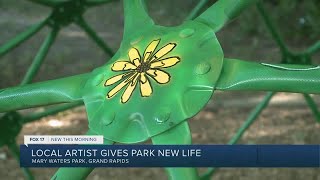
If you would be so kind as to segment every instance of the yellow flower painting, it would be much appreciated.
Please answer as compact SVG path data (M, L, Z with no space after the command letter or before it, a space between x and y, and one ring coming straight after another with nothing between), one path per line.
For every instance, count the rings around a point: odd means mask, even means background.
M132 94L138 85L139 84L140 89L140 93L142 97L148 97L152 95L153 91L151 79L160 84L165 84L169 82L171 77L169 73L161 69L164 68L168 68L173 66L180 62L180 58L178 56L164 57L169 53L174 50L177 45L176 43L169 43L164 46L160 48L156 51L157 47L160 43L160 39L156 40L153 40L146 48L142 56L137 48L131 48L128 53L129 59L128 61L123 61L121 60L117 61L112 65L111 70L117 72L123 72L123 73L112 77L105 81L104 86L109 86L118 84L114 87L107 93L106 98L113 98L122 88L126 88L125 89L121 97L121 102L126 103L130 98Z

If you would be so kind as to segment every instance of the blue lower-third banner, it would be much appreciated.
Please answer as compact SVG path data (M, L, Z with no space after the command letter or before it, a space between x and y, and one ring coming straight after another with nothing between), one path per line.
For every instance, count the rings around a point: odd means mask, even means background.
M21 145L20 148L21 153L20 164L23 167L320 167L320 145L27 145Z

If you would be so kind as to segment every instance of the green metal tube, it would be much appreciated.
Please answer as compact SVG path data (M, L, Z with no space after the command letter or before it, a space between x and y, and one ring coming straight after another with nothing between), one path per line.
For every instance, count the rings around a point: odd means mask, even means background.
M196 5L185 19L185 21L194 19L199 13L202 8L206 5L209 0L200 0L200 2Z
M59 168L59 169L54 175L51 179L52 180L81 180L86 179L89 174L95 169L93 168L89 168L84 167L80 168ZM105 139L104 140L104 144L107 145L113 145L114 143L115 142ZM87 134L88 135L95 135L97 134L89 130Z
M191 144L192 138L191 140L191 135L188 123L189 122L185 121L173 128L158 135L154 137L152 137L152 140L153 144L166 144L164 145L173 144ZM166 170L169 176L169 179L174 180L184 179L185 180L195 180L199 178L196 168L166 168Z
M46 109L44 112L37 113L26 115L23 118L24 123L29 123L47 116L56 114L60 112L68 110L79 106L83 105L83 103L82 101L78 101L80 102L71 103L60 105L56 107Z
M22 81L20 85L24 85L30 83L38 71L49 50L55 39L57 35L59 30L57 29L52 29L52 30L46 38L36 55L32 63Z
M23 32L19 34L9 41L0 47L0 57L7 53L8 52L12 49L16 47L20 44L28 39L40 30L45 26L48 20L48 18L43 21L37 24L33 25Z
M52 180L85 180L88 175L95 169L93 168L79 167L81 168L59 168L59 169L56 173L51 179Z
M250 114L246 120L238 130L236 133L228 143L228 144L232 145L236 143L243 135L245 131L249 128L261 113L266 107L272 98L274 96L275 92L268 92L264 98L255 108ZM215 173L218 168L209 168L203 175L201 179L210 179L211 176Z
M247 90L266 91L289 92L304 93L309 94L316 93L320 93L320 66L294 65L285 65L281 64L279 65L263 63L258 63L233 59L224 59L223 69L215 89L222 90Z
M212 28L215 32L219 31L222 27L230 21L237 17L242 12L249 7L254 4L260 0L218 0L217 2L210 7L203 13L194 20L199 21L206 24Z
M97 34L86 22L82 17L79 17L76 22L87 34L97 45L105 51L105 53L109 54L109 56L113 56L114 54L114 53L110 47L100 38Z
M311 55L312 55L318 51L320 50L320 40L318 41L306 50L306 53L310 54Z
M20 159L20 151L18 146L15 142L11 142L13 143L7 144L8 148L12 154L19 163ZM31 172L28 168L22 168L23 172L25 176L28 180L34 180L34 178Z
M320 111L319 113L317 105L309 94L304 94L304 99L305 97L306 101L311 109L311 110L313 113L315 117L317 122L320 123Z
M117 0L87 0L83 3L85 3L85 5L90 6L98 6L99 5L108 3L114 1L119 1Z
M250 114L247 119L244 123L238 130L236 133L228 143L228 144L232 145L236 143L243 135L245 131L249 128L261 113L266 107L269 103L272 98L275 94L275 92L268 92L264 98L255 108Z
M82 100L82 90L90 74L80 74L82 75L73 76L65 78L36 83L23 86L16 87L0 90L0 112L23 109L40 106L60 103L80 101Z
M286 53L289 53L288 47L287 47L276 28L272 22L265 9L263 6L261 1L260 0L257 4L257 9L265 23L271 34L273 38L279 46L281 51L284 54L282 55L286 55Z
M28 0L30 1L34 3L35 3L46 6L53 7L64 1L69 1L67 0Z
M146 6L145 0L125 0L123 1L124 11L124 32L123 39L121 44L128 43L134 36L137 31L138 33L137 29L138 27L142 27L145 29L147 29L154 25L154 24L153 20L149 17Z

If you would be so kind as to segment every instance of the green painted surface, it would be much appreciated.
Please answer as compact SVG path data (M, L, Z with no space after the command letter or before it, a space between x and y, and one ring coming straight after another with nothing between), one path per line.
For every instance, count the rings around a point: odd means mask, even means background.
M215 89L224 90L239 90L278 91L307 93L320 93L320 71L319 66L310 66L311 54L319 49L319 42L302 53L291 53L273 28L271 32L282 50L284 55L283 63L290 63L281 65L248 62L234 59L225 59L215 33L232 20L248 7L256 2L256 0L220 0L209 8L197 18L194 17L205 3L204 1L193 11L187 19L196 19L192 21L187 21L177 27L163 27L155 24L148 14L143 0L124 0L125 22L123 39L119 49L109 62L89 73L70 77L0 90L0 112L5 112L56 103L75 102L75 105L85 103L89 121L90 132L94 134L102 134L109 145L115 142L128 143L135 143L144 141L151 138L154 144L191 144L191 138L187 120L199 112L205 105L211 97ZM41 29L46 24L56 30L75 21L107 54L114 54L111 50L97 35L82 18L85 8L110 1L96 0L80 0L68 1L48 0L44 1L31 0L40 4L53 7L53 11L50 17L42 23L34 26L0 48L1 55L15 47ZM74 168L70 169L63 168L59 170L53 179L83 179L93 170L85 168L78 169ZM168 168L169 177L173 179L189 178L194 179L199 178L194 168ZM31 67L32 74L27 76L24 84L31 81L53 41L55 33L46 40L39 54L38 63ZM273 94L269 94L266 99L249 118L247 122L231 142L235 143L267 104ZM21 129L22 125L6 133L5 139L14 139ZM20 117L12 121L5 116L0 120L6 128L11 121L17 125L24 119ZM66 109L62 107L43 114L27 117L24 122L31 121L38 117ZM317 110L309 96L305 97L316 115ZM272 29L272 24L266 19L266 24ZM262 9L258 6L261 10L263 17L267 18ZM291 65L298 62L306 65ZM9 143L1 141L2 145Z
M114 58L104 66L97 69L92 73L92 77L87 83L85 89L84 100L87 110L90 129L99 134L103 134L108 139L119 142L128 143L140 142L169 129L175 126L200 111L210 98L222 67L223 59L222 51L213 31L201 23L188 22L180 26L168 28L160 27L156 26L151 29L145 29L135 37L133 43L125 43ZM171 66L162 68L161 66L152 68L151 60L145 63L146 69L139 72L139 68L143 66L144 51L153 40L158 40L159 42L156 49L150 54L155 54L161 48L175 44L175 46L172 50L152 63L160 63L174 57L180 60ZM128 53L131 48L136 48L139 52L141 57L139 61L141 65L132 70L115 71L111 70L115 63L121 61L127 63L127 67L132 66ZM146 97L142 97L143 81L144 75L152 88L152 93ZM106 98L107 94L119 84L126 81L128 82L118 93L111 98ZM128 74L114 84L104 87L104 83L112 77L128 73ZM126 89L133 83L135 87L127 102L122 102ZM162 76L168 76L169 80L161 81ZM130 76L136 76L130 80Z

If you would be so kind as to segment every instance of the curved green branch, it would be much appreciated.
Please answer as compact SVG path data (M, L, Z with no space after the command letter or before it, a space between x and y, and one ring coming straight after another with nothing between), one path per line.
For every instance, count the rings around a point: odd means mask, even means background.
M247 119L237 131L235 135L229 140L228 144L232 145L237 143L246 131L255 121L261 113L267 106L272 98L275 94L275 92L268 92L267 94L261 102L257 105L253 111L251 111ZM214 174L218 168L208 168L208 170L202 175L201 179L204 180L209 180Z
M320 40L319 40L311 46L306 50L306 53L310 53L308 54L312 55L319 51L320 49Z
M24 109L34 107L45 105L61 103L69 102L82 101L82 90L90 74L83 74L79 75L60 79L36 83L23 86L16 87L0 90L0 112L4 112L14 110Z
M59 169L54 175L51 179L52 180L79 180L86 179L89 175L94 169L95 168L87 167L82 167L76 168L71 167L67 168L59 168ZM113 145L115 142L105 139L104 140L104 144L107 145ZM98 135L90 130L89 130L86 135Z
M318 109L318 107L316 103L309 94L303 94L304 97L311 110L314 115L315 118L318 123L320 123L320 113Z
M192 139L190 129L187 121L184 121L173 128L160 134L153 137L152 140L153 144L169 145L172 144L183 144L187 145L192 143ZM199 178L196 168L166 168L166 170L169 176L169 179L176 180L181 179L183 176L183 179L188 180L195 180Z
M103 49L105 53L106 53L110 56L113 56L114 54L113 50L101 39L98 35L87 23L83 18L84 17L79 17L76 22L80 28L84 30L87 34L99 47Z
M289 50L287 46L282 38L279 33L275 26L271 20L261 2L260 0L257 4L257 9L270 32L273 38L280 48L281 51L283 55L287 55L285 54L289 53Z
M289 65L279 64L279 65L263 63L257 63L232 59L225 59L223 69L220 78L216 87L216 89L221 90L247 90L268 91L287 92L308 93L306 94L315 93L320 93L320 66L294 65Z
M36 55L32 63L23 79L21 83L21 85L24 85L30 83L38 71L49 50L55 39L58 33L58 29L52 29L52 30L46 38Z
M195 18L203 7L207 4L209 0L200 0L199 2L192 10L185 19L186 20L191 20Z
M8 148L14 157L17 161L20 161L20 150L18 145L14 142L7 144ZM31 169L26 168L22 168L23 172L28 180L34 180L34 178L30 170Z
M117 0L86 0L84 3L88 6L98 6L99 5L108 3L114 1L119 1Z
M59 5L61 3L66 2L71 0L29 0L27 1L31 1L31 2L45 6L52 7Z
M127 41L132 37L134 33L141 30L141 28L146 29L155 24L148 14L147 9L145 2L145 0L124 0L124 32L122 44L123 43Z
M36 120L38 120L46 116L53 115L58 113L64 111L77 107L83 105L83 103L84 102L80 101L79 102L63 104L56 107L49 108L47 109L43 112L35 113L27 115L23 117L23 122L26 123L32 122Z
M7 53L8 52L12 49L16 47L28 39L43 28L46 25L49 18L48 18L43 21L37 24L33 25L23 32L19 34L12 39L8 41L8 42L1 46L0 47L0 57Z
M230 21L237 17L242 12L247 8L255 3L260 0L218 0L217 2L210 7L203 13L194 20L196 20L204 23L213 28L215 32L219 31L222 27Z

